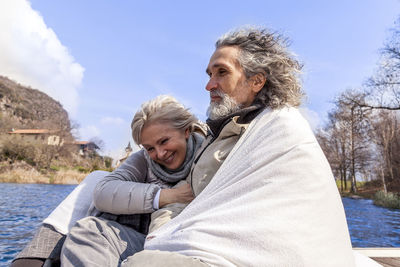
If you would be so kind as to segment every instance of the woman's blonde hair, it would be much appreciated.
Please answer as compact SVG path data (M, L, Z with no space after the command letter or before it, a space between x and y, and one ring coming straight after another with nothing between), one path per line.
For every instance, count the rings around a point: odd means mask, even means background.
M179 130L184 130L189 129L190 133L196 130L205 133L204 127L193 114L173 97L166 95L160 95L150 101L143 103L140 109L135 114L131 124L132 136L135 143L139 145L141 142L141 133L144 127L152 123L162 123L169 124L173 128Z

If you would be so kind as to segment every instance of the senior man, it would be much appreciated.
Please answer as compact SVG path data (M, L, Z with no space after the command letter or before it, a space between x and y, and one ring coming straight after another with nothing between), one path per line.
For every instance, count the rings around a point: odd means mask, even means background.
M311 130L296 108L300 105L303 94L299 80L300 65L287 50L281 38L264 29L243 28L226 34L219 39L206 71L210 78L205 88L210 92L211 103L208 110L210 133L198 153L188 179L196 198L175 218L148 236L143 250L126 259L120 258L122 266L338 266L355 266L343 208L330 168ZM108 245L121 256L121 248L115 249L115 243ZM68 258L61 259L67 263Z

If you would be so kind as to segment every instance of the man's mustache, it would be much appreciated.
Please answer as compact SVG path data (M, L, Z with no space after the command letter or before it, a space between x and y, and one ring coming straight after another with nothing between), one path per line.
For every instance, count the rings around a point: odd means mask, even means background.
M218 97L216 96L223 98L225 97L225 93L224 93L221 91L217 89L210 91L210 97Z

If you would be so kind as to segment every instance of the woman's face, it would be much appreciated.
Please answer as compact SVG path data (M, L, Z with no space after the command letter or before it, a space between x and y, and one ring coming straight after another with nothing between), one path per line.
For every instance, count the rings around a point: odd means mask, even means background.
M147 151L152 160L165 167L170 170L174 170L178 168L183 164L186 154L187 140L189 136L189 130L179 130L172 128L169 124L163 123L151 123L143 128L141 134L141 144Z

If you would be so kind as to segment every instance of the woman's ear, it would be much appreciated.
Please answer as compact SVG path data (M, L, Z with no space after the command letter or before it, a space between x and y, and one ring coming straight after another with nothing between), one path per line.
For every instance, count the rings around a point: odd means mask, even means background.
M266 82L266 78L264 74L262 73L258 73L254 75L250 78L251 83L250 83L252 91L256 94L263 88Z
M188 139L190 135L190 130L188 127L185 131L185 138Z

